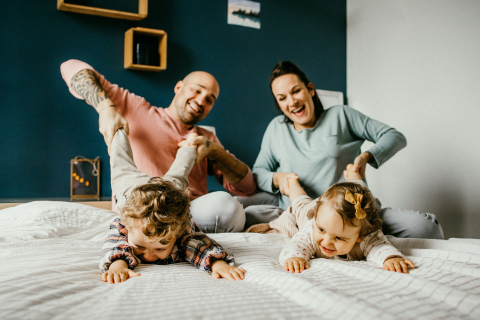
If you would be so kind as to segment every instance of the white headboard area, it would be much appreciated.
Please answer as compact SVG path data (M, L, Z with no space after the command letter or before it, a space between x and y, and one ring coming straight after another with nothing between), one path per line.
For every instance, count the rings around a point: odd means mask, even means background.
M201 127L214 133L215 135L216 133L215 127L211 126L200 125L197 127Z
M317 94L318 94L323 106L325 110L335 105L343 105L344 103L344 99L343 92L333 91L323 90L317 89Z

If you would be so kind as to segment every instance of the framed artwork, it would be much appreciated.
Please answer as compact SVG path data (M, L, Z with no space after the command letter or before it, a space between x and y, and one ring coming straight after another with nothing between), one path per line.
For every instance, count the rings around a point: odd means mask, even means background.
M228 16L227 20L228 24L236 25L258 29L260 29L261 25L260 20L260 2L251 1L245 0L228 0Z
M70 177L71 185L71 199L100 199L100 158L92 159L80 159L76 158L71 160L71 173Z

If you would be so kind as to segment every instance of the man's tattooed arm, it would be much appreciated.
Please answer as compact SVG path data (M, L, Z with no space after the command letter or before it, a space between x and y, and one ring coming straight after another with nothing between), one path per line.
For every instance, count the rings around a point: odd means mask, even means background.
M99 112L104 108L108 106L114 106L107 94L103 88L100 84L97 76L93 70L87 69L83 69L74 76L71 81L71 85L74 90L87 101Z

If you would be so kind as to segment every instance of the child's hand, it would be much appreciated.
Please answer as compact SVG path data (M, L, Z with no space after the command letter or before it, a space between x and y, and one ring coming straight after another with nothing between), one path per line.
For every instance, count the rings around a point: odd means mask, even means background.
M125 281L129 278L140 276L141 274L129 269L127 264L125 260L120 259L113 262L105 273L102 274L102 281L107 282L111 284L115 283L120 283Z
M223 278L236 281L237 280L243 280L245 276L244 276L247 271L245 269L238 267L234 267L229 265L223 260L217 260L213 262L212 267L212 277L216 279Z
M354 164L349 164L344 172L344 176L348 183L349 182L353 180L363 180L363 179L360 173L358 172L353 171Z
M408 266L406 265L410 265L411 268L416 268L411 260L405 259L398 257L393 257L386 260L383 265L383 269L386 270L402 273L408 273Z
M193 146L197 146L196 145L194 142L195 138L199 136L198 135L197 133L190 133L187 137L187 139L185 140L183 140L179 143L178 144L179 147Z
M308 261L303 258L297 257L293 257L288 259L284 262L284 267L286 271L290 271L292 273L300 273L305 270L303 269L308 269L309 267L308 263L306 262Z

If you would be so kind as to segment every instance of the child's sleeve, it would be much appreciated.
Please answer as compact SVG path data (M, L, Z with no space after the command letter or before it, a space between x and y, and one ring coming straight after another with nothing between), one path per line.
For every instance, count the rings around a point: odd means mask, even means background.
M285 261L290 258L297 257L302 258L308 261L311 257L315 255L315 246L312 239L312 234L314 219L310 219L306 224L302 230L296 233L288 244L284 246L280 253L279 260L280 264L283 266Z
M195 163L196 157L196 147L192 146L182 147L178 149L175 159L167 173L164 175L163 179L173 182L176 186L178 188L183 190L187 188L189 183L188 180L188 176L192 168Z
M313 200L313 199L306 195L301 195L296 198L291 205L292 209L292 213L295 217L298 228L300 231L306 225L308 221L314 218L315 212L318 207L318 199Z
M99 266L102 272L106 272L111 264L112 263L117 260L122 259L126 261L129 269L133 270L139 262L137 257L133 254L133 249L128 245L127 240L128 239L125 227L120 223L120 219L116 218L110 225L110 230L113 232L109 234L102 248L101 257Z
M400 257L406 259L406 257L397 249L391 244L381 230L377 231L366 236L364 240L360 243L360 247L368 261L378 263L382 268L384 263L388 258L395 257Z
M140 172L135 165L132 150L126 133L123 129L119 129L116 133L112 142L110 159L111 173L111 183L115 206L120 212L125 204L131 192L138 186L148 183L151 178L151 176Z
M234 256L227 254L221 246L215 241L202 232L199 228L193 221L191 217L190 218L189 224L185 233L182 238L180 246L181 250L185 252L185 260L189 262L199 269L210 272L212 271L211 266L214 261L219 260L223 260L230 265L235 265Z

